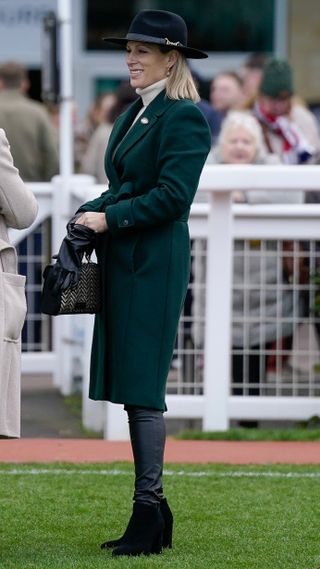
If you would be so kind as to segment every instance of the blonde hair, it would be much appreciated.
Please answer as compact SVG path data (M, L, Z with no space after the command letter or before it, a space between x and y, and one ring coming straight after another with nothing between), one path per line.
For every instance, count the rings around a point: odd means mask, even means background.
M179 51L176 63L172 66L171 72L167 80L166 87L166 93L168 98L176 100L181 99L189 99L196 103L201 99L198 92L186 59Z
M254 139L256 148L256 161L264 161L267 153L263 139L263 134L262 129L257 119L247 111L230 111L227 115L222 124L221 132L220 133L217 144L216 151L217 156L220 156L220 150L227 132L236 127L242 127L252 135Z

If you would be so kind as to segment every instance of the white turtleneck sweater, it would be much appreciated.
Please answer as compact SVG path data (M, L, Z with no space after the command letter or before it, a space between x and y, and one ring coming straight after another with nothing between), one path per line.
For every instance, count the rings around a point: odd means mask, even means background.
M132 126L144 112L146 108L163 89L164 91L166 84L167 80L166 78L151 85L141 89L139 88L136 89L136 93L142 98L143 105L139 112L135 118L131 126Z

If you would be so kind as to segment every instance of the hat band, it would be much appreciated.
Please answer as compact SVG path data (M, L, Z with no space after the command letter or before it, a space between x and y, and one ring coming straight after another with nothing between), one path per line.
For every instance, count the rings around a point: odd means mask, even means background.
M174 42L171 41L167 38L163 38L134 33L128 33L125 39L129 41L144 41L147 43L154 43L171 46L178 47L184 47L182 43L180 41Z

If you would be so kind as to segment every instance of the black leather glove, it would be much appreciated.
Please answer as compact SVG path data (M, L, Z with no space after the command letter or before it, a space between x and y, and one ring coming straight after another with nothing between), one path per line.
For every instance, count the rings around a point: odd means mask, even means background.
M89 255L91 254L95 244L96 235L93 230L83 225L77 224L76 221L80 214L71 219L67 225L67 235L63 240L60 248L58 254L54 256L56 262L53 268L53 277L55 281L55 290L62 291L77 284L79 280L81 264L84 254Z

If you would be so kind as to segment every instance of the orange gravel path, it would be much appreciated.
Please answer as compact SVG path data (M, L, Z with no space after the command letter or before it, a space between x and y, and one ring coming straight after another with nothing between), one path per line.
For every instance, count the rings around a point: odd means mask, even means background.
M320 465L320 442L251 442L211 441L179 441L169 438L166 445L165 462L170 463L200 463L251 464L307 464ZM0 440L0 463L27 463L34 462L38 463L59 462L84 463L105 463L117 461L133 461L129 442L118 442L101 440L67 439L40 439Z

